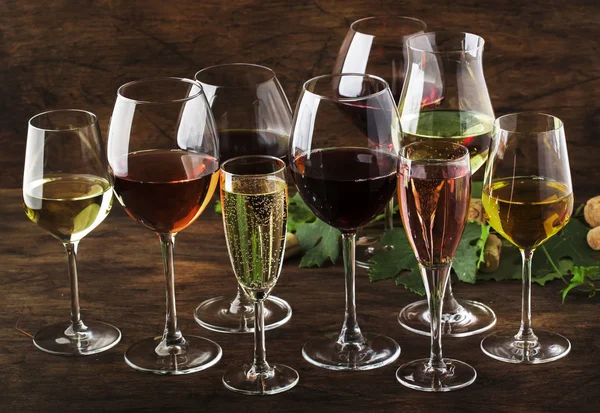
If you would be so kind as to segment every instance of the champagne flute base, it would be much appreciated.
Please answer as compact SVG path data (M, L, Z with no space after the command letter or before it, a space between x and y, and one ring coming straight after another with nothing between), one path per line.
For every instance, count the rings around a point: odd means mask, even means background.
M554 361L566 356L571 351L571 345L568 339L561 335L549 331L541 330L536 330L535 333L538 339L536 343L526 343L515 339L514 331L502 331L493 333L485 337L481 343L481 348L484 353L490 357L497 360L509 363L526 364L540 364Z
M460 389L468 386L474 382L477 376L476 370L468 364L457 360L444 358L447 367L444 373L433 370L429 365L429 359L420 359L404 364L397 370L396 375L397 380L403 385L412 389L427 392L446 392Z
M313 339L305 344L302 351L303 357L312 364L319 367L331 370L356 371L375 369L389 364L393 362L399 357L401 350L399 345L392 339L384 335L376 334L362 333L366 340L365 344L359 345L350 344L342 345L336 341L338 333L330 335L331 339L326 337Z
M194 318L199 325L209 330L222 333L254 333L254 310L253 306L240 306L239 312L231 312L231 304L234 298L219 296L202 302L194 311ZM289 304L284 300L274 296L270 296L264 301L265 326L265 330L269 330L280 326L289 321L292 315L292 310Z
M50 354L68 356L82 356L96 354L107 350L118 344L121 338L121 331L113 325L97 321L86 321L86 332L74 333L70 323L60 323L51 325L43 328L35 334L33 341L34 345L39 349Z
M490 329L495 325L497 320L495 314L491 308L479 302L470 300L457 300L462 308L456 313L444 313L442 316L442 335L449 337L465 337L478 334L486 331ZM428 304L426 300L422 300L408 305L401 310L398 317L398 321L401 326L410 331L418 334L430 336L430 316L428 308Z
M299 381L299 375L297 371L290 367L279 364L272 367L272 371L266 374L254 374L250 373L252 365L246 365L230 369L224 375L222 379L224 386L231 391L247 395L270 395L280 393L288 390L294 387Z
M125 361L132 368L139 371L163 375L178 375L194 373L208 368L216 364L222 358L222 349L218 344L208 339L194 336L186 336L186 342L184 346L177 348L169 355L163 356L157 354L156 348L161 341L163 337L150 338L143 340L132 345L127 351L125 355Z

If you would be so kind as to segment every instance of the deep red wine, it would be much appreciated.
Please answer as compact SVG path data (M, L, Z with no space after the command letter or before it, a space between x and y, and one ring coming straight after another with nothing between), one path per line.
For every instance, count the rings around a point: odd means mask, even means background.
M127 156L126 176L114 176L114 190L118 199L130 217L157 233L177 233L192 223L202 213L213 194L218 180L218 161L211 156L178 150L151 150L131 153Z
M289 138L287 135L265 130L247 130L238 129L234 130L219 130L220 157L222 162L234 157L246 155L269 155L281 158L286 158Z
M397 157L389 152L371 150L364 148L331 148L316 150L296 158L290 168L293 179L304 201L319 218L328 224L341 230L354 230L370 222L384 207L393 195L396 184L396 167Z
M467 167L456 165L446 165L424 164L413 163L410 167L403 165L400 170L398 182L398 194L403 224L409 239L416 253L418 261L424 266L443 265L451 262L463 233L466 222L470 196L470 173Z

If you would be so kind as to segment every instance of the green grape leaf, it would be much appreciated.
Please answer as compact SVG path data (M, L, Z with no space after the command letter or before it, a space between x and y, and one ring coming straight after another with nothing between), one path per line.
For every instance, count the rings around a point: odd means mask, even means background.
M296 235L301 246L305 253L300 262L300 267L307 268L318 266L319 267L323 266L329 261L334 264L337 260L340 252L339 244L341 236L341 232L318 219L311 223L305 223L297 227Z
M600 280L600 266L590 266L586 267L582 266L573 266L570 271L572 275L568 286L561 290L562 300L564 302L567 295L572 289L579 287L588 292L589 297L593 297L596 293L597 289L593 281L597 281Z
M481 181L472 181L471 184L471 198L480 199L482 198L483 182Z
M296 193L294 196L289 198L288 213L287 232L296 232L299 226L306 223L315 222L315 216L309 208L301 198L299 193Z
M479 264L483 260L481 255L489 234L489 227L486 225L481 225L475 222L470 222L466 224L464 232L456 251L452 266L459 280L472 284L475 283Z
M221 214L222 212L222 207L221 202L220 200L216 200L215 204L214 209L215 212Z

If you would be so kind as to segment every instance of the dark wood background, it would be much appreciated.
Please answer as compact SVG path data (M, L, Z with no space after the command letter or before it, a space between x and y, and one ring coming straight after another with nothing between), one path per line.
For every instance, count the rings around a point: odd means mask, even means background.
M343 311L343 281L341 265L314 270L299 270L297 259L286 262L276 294L288 300L295 310L291 322L267 334L269 359L296 367L302 376L298 387L284 394L263 398L249 398L228 392L219 380L227 367L251 360L252 338L211 333L194 324L191 312L201 300L235 290L228 260L219 217L209 212L179 236L176 263L180 321L184 334L204 335L220 343L225 351L222 361L210 370L182 377L159 377L135 372L122 361L125 349L137 340L161 333L164 316L164 296L159 244L153 235L128 219L117 204L105 223L82 242L79 261L83 315L113 322L123 330L123 340L115 349L100 355L78 359L49 356L35 349L30 338L16 329L32 333L44 325L69 317L65 256L59 243L28 222L22 211L20 187L28 118L41 111L58 108L84 108L99 115L104 136L118 85L142 77L168 75L190 77L202 67L223 62L256 62L275 69L293 107L304 80L330 71L349 24L357 18L380 14L404 14L424 19L431 29L464 30L485 37L484 68L496 115L522 110L538 110L555 114L565 122L577 202L600 193L599 142L600 49L599 2L546 0L384 1L346 0L244 1L84 0L0 0L0 204L0 412L183 411L387 411L513 411L518 412L599 411L600 327L598 298L573 295L561 306L558 283L534 288L534 324L564 333L573 341L572 355L555 363L536 366L516 366L495 362L479 351L480 336L445 341L445 354L472 363L480 374L474 386L449 394L425 394L402 388L393 375L400 363L428 355L428 339L403 331L396 322L397 311L416 296L385 281L370 285L362 272L358 280L358 310L363 329L388 333L402 345L402 356L393 365L366 373L335 373L319 369L302 360L300 348L309 337L340 328ZM499 316L498 328L519 326L520 282L491 283L457 286L456 295L490 304Z

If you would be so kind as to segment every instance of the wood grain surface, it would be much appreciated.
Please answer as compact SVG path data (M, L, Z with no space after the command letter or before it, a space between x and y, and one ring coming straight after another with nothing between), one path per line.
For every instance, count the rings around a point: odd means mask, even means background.
M341 264L313 270L299 269L297 259L286 262L275 294L289 301L295 311L290 323L267 333L268 360L296 367L301 377L297 388L276 396L252 399L225 390L220 378L228 367L252 360L252 336L222 335L204 330L193 322L192 311L201 300L235 292L235 281L228 261L220 217L209 211L177 238L176 271L179 317L184 334L202 335L221 343L225 356L214 368L188 376L162 377L136 372L124 364L123 354L130 344L161 333L164 320L164 287L158 238L129 219L117 204L105 222L81 242L79 258L80 284L83 316L112 322L123 330L122 343L104 354L82 358L55 357L36 350L27 335L50 323L69 319L69 295L65 256L60 244L27 220L22 210L21 183L28 118L39 112L59 108L83 108L98 114L105 137L118 85L137 78L168 75L190 77L203 66L227 62L263 63L276 71L293 107L303 82L314 75L330 72L349 24L357 18L380 14L403 14L425 19L430 29L464 30L485 37L484 68L496 115L523 110L538 110L556 115L565 122L577 203L599 193L600 115L597 101L600 91L599 1L509 0L424 1L306 0L176 1L140 0L0 0L0 259L0 412L295 412L320 411L502 412L600 411L600 299L574 295L561 305L558 283L533 288L534 325L563 333L573 341L572 354L558 362L535 366L513 366L491 360L478 349L481 336L444 340L445 354L471 363L478 371L477 381L467 389L447 394L426 394L406 389L396 382L395 370L401 363L428 355L428 339L402 330L395 319L400 308L416 298L409 292L388 282L370 283L363 272L356 283L359 318L363 330L386 333L402 345L401 358L391 366L358 374L329 372L310 365L300 355L305 340L341 328L344 300ZM456 286L456 296L478 300L493 307L499 318L497 329L519 327L521 285L518 281Z

